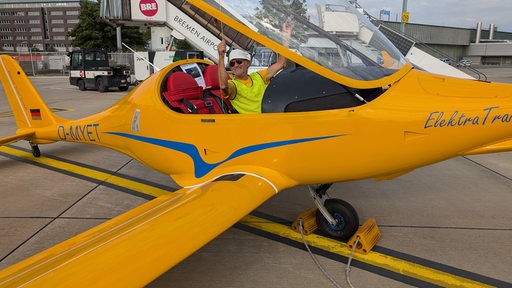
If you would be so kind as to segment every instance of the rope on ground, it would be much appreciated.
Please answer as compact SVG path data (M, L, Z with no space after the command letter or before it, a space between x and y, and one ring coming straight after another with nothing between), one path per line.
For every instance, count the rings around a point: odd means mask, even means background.
M308 252L318 268L324 275L335 287L340 288L344 288L338 283L337 283L335 279L328 274L328 273L315 257L310 248L304 236L303 229L303 219L299 219L299 228L303 242Z
M350 265L353 258L354 253L360 238L359 236L358 236L355 241L351 251L351 253L346 266L345 271L346 280L350 288L354 288L354 287L351 282L350 277Z

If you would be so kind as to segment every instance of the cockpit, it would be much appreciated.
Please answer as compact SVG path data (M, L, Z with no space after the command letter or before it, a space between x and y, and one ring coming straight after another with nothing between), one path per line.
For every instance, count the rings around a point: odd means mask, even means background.
M227 1L207 0L205 7L215 10L224 16L237 21L232 28L240 31L260 44L284 55L293 62L339 83L346 82L372 81L382 79L400 70L407 62L403 56L398 50L377 28L347 0L251 0ZM284 22L292 22L294 26L292 35L288 47L276 46L281 40L280 29ZM236 38L232 43L236 46ZM360 86L369 86L360 83ZM239 25L243 27L234 27Z
M296 112L315 111L347 108L361 105L369 102L379 96L382 92L382 88L362 89L351 89L315 73L303 67L298 66L284 69L275 76L267 87L263 96L262 105L262 113ZM161 86L162 101L171 109L179 113L194 114L232 114L237 113L228 100L221 96L218 82L217 65L208 65L204 63L189 63L180 65L169 71Z
M223 25L238 31L258 43L251 49L256 52L252 62L253 66L267 66L277 57L267 50L284 55L292 64L276 75L268 86L263 97L262 113L312 111L347 108L362 105L371 101L380 95L385 87L395 82L408 71L411 67L399 51L371 22L346 0L248 0L230 1L209 0L205 1L187 1L197 8L221 21L221 35ZM287 48L281 44L281 27L285 21L293 22L293 32ZM203 84L206 66L202 63L197 69L202 77L194 77L204 90L210 89ZM229 39L232 47L237 46L236 39ZM186 72L187 68L176 68ZM163 83L163 91L167 89Z

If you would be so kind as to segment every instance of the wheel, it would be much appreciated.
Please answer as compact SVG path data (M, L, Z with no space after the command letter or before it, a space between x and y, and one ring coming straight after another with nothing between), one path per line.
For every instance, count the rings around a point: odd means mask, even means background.
M319 228L323 232L330 236L338 238L344 241L348 241L352 235L354 235L357 230L359 226L359 219L356 210L347 202L340 199L329 199L325 201L324 205L329 213L337 220L337 224L333 225L328 222L319 210L317 210L316 215L316 221Z
M129 87L127 86L120 86L118 87L119 91L127 91Z
M37 158L41 156L41 153L39 148L38 145L32 145L31 148L32 148L32 152L33 156Z
M85 84L84 80L78 80L78 87L80 91L84 91L86 90L85 85Z
M108 88L104 83L103 79L102 78L98 78L96 81L96 87L99 92L105 92L109 89Z

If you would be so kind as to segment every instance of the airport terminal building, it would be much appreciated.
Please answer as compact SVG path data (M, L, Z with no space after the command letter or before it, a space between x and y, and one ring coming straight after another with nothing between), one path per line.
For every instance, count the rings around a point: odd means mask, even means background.
M79 21L80 5L81 0L62 0L58 1L38 0L0 0L0 50L8 52L27 52L29 48L34 51L70 51L71 46L68 34Z
M28 52L29 50L46 52L51 51L68 52L72 50L71 40L68 34L79 21L80 4L83 0L0 0L0 51L11 52ZM490 25L488 29L482 29L482 25L475 23L475 28L464 28L437 26L422 24L408 23L405 27L405 40L401 40L418 47L437 58L448 58L452 61L458 61L462 59L470 59L474 64L493 65L512 65L512 32L500 32L494 25ZM400 22L373 20L377 26L382 25L394 31L400 31Z
M463 28L439 26L422 24L408 23L405 27L405 33L407 38L415 43L428 53L438 58L448 58L458 62L461 59L470 59L474 64L491 65L512 65L512 32L507 32L497 31L497 27L491 24L489 25L488 29L482 28L482 23L475 23L475 28ZM400 30L400 22L377 21L377 26L381 24L391 28L396 31Z

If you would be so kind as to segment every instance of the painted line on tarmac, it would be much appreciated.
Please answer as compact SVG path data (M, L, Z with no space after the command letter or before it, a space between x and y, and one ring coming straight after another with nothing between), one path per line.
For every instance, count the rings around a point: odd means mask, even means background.
M388 254L372 251L365 255L358 253L354 253L352 266L357 267L408 284L421 287L428 287L429 285L433 287L473 287L477 288L486 287L506 287L512 285L509 283L477 274L434 262L415 257L412 257L432 266L439 266L439 269L395 257L389 254L394 254L392 250L382 249L387 250ZM291 225L279 223L275 221L252 215L248 215L240 221L236 227L247 230L240 226L244 226L255 229L254 233L258 234L258 230L268 233L262 236L282 242L276 236L280 238L292 246L299 248L305 249L301 234L296 232L291 229ZM315 234L304 236L308 244L315 253L337 261L346 263L350 255L351 251L347 244L330 238Z
M366 255L356 253L353 258L353 266L411 285L425 287L503 287L511 284L505 282L447 266L443 269L436 269L410 261L391 256L392 250L378 249L387 251L387 254L373 251ZM128 176L115 176L114 172L72 161L51 156L43 156L36 158L29 152L22 148L7 146L0 146L0 155L69 175L91 181L123 191L129 190L134 191L137 195L144 194L148 200L172 192L172 189L156 187L157 183L140 183L144 180ZM301 235L291 229L289 225L277 223L282 221L264 219L272 217L248 215L241 220L235 227L274 240L299 248L304 248ZM315 253L337 261L346 263L351 251L345 243L315 234L305 236L309 245ZM417 257L417 262L434 263ZM475 280L456 275L468 275ZM449 270L457 273L450 273L442 270ZM374 250L378 250L376 246Z
M13 157L19 160L47 168L52 170L61 172L65 174L84 179L88 179L96 183L100 183L106 186L121 188L128 189L137 193L149 196L144 198L149 199L171 193L172 190L161 188L154 185L142 183L137 179L131 179L114 175L115 172L104 170L102 171L96 168L88 167L84 165L75 164L70 161L42 156L36 158L29 152L8 146L0 146L0 154L11 158Z

